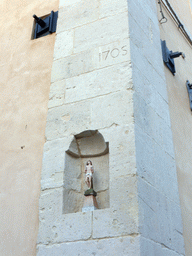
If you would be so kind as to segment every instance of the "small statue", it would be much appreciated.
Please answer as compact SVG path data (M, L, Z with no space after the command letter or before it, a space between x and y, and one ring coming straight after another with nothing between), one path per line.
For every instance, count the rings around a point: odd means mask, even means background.
M89 162L88 160L86 164L85 175L85 181L89 189L93 189L93 176L94 170L92 164L92 163L89 159Z
M85 169L85 183L87 184L88 188L89 189L84 192L84 204L82 210L82 212L92 211L98 209L98 205L96 199L97 194L93 189L93 175L94 171L91 160L87 161Z

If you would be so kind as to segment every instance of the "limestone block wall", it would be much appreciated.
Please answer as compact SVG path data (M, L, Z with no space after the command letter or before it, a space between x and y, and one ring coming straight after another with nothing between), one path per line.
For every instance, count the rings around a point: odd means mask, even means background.
M46 129L46 142L44 148L40 204L40 216L39 233L37 245L37 256L61 255L83 255L139 255L138 217L137 186L135 155L132 76L131 68L127 1L107 0L60 0L59 15L52 73L52 80ZM104 168L108 169L108 200L101 196L101 200L98 199L99 209L92 212L81 213L79 208L64 212L66 200L65 185L67 174L72 167L68 168L68 164L71 160L67 156L67 152L76 135L86 131L98 131L103 137L104 141L109 143L109 153L107 163ZM97 159L95 164L99 163L103 160ZM79 169L84 168L84 162ZM83 175L80 170L78 175ZM79 165L74 163L75 168ZM102 202L106 203L103 207ZM90 158L94 163L94 159Z
M138 182L139 211L140 221L139 228L141 236L141 255L153 256L154 255L185 255L182 224L179 198L175 159L172 136L167 93L163 62L161 53L160 38L156 6L156 1L152 0L139 0L134 1L128 0L131 57L133 69L134 99L135 133Z

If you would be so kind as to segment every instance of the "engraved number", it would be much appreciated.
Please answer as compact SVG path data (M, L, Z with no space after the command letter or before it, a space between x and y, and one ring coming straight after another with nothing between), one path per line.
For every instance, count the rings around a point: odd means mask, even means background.
M102 52L103 56L104 56L104 60L106 60L109 54L110 50Z
M111 50L104 51L101 53L99 53L99 61L103 60L107 60L107 59L110 55L112 58L116 58L121 54L123 56L125 56L128 52L126 48L127 47L125 44L124 46L119 49L120 48L115 48L110 51Z
M124 53L121 55L125 56L127 54L126 45L122 47L121 48Z
M118 48L114 48L111 52L111 56L114 58L118 57L119 55L120 50Z

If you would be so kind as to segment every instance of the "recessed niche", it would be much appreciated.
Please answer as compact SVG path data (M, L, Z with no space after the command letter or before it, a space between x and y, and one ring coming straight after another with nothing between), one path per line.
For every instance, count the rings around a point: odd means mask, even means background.
M66 152L65 157L64 182L64 203L63 209L64 213L72 213L82 211L83 204L84 200L84 193L87 189L85 182L85 168L87 160L91 160L94 168L93 185L94 190L97 192L97 197L96 197L99 209L109 208L109 143L105 141L101 133L96 130L88 130L90 131L85 131L79 134L75 135L73 140L69 146L69 148Z

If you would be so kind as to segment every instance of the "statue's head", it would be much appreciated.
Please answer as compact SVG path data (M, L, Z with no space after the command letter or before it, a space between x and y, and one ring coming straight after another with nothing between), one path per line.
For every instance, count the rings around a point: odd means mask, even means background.
M86 164L87 165L92 165L92 161L90 160L88 160Z

